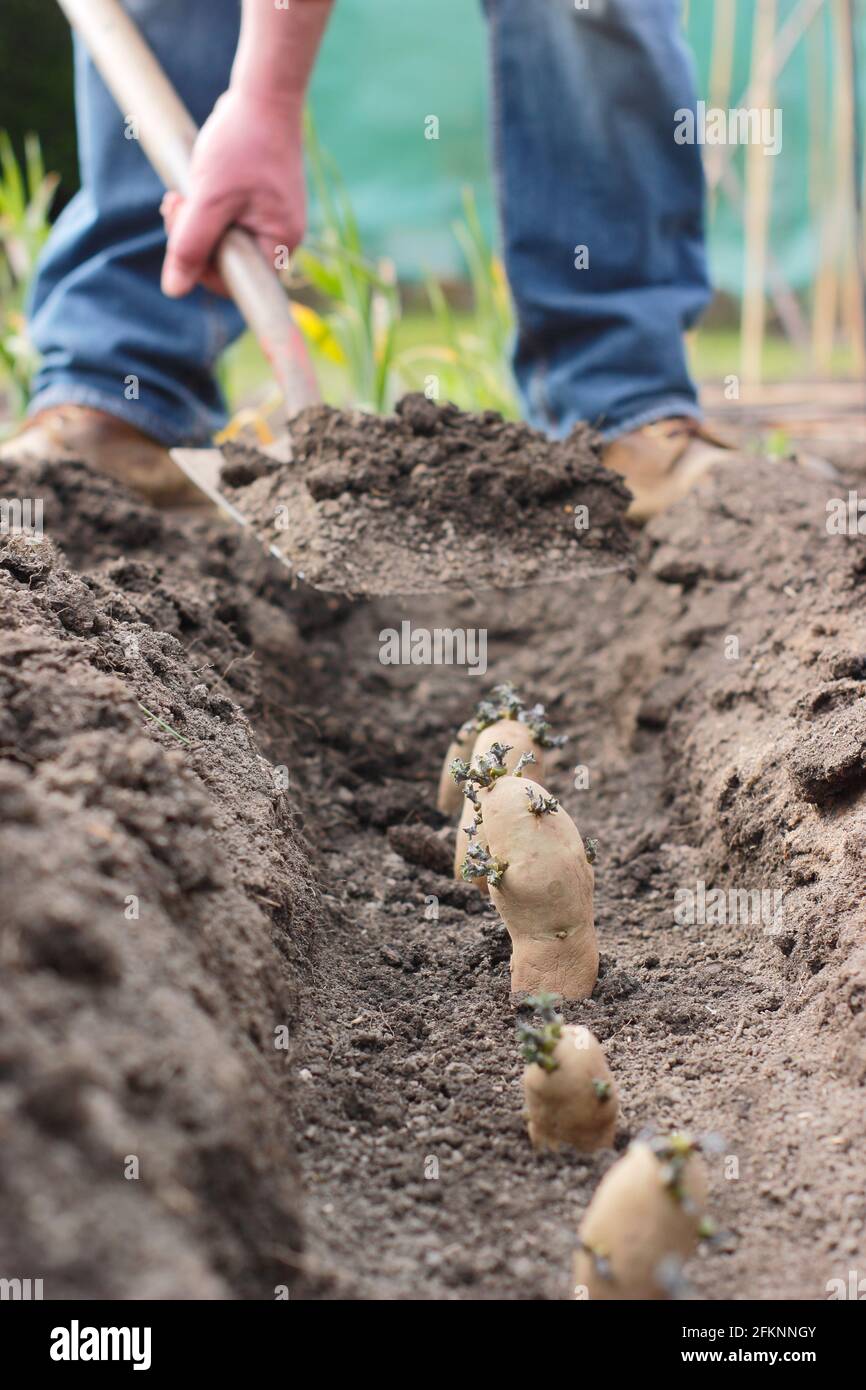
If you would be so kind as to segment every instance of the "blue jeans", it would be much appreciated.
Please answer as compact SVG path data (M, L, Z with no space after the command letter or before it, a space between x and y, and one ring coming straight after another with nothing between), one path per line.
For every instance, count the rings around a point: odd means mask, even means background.
M200 288L184 300L170 300L161 293L159 279L166 241L159 209L164 189L135 138L126 138L126 123L79 42L75 43L75 94L82 186L57 221L42 258L30 308L32 339L42 358L29 411L69 402L95 406L122 418L167 445L206 443L225 420L225 405L214 373L219 354L243 329L241 317L228 300ZM197 123L202 124L228 83L239 32L240 0L122 0L142 30Z
M674 112L697 100L691 58L681 31L681 0L588 0L588 8L577 8L576 0L485 0L491 36L494 151L506 265L519 320L514 365L527 416L535 426L560 437L583 418L609 438L666 416L700 414L684 351L683 330L692 326L710 298L703 234L703 178L699 147L674 144Z
M692 65L679 28L680 0L588 0L588 9L576 9L576 0L484 0L489 20L495 160L506 264L518 315L515 371L529 420L557 436L585 418L609 437L666 415L698 415L696 392L687 370L682 337L709 299L702 226L703 185L699 150L673 141L674 110L695 103ZM42 261L32 303L32 334L43 359L30 410L68 401L90 404L115 414L167 444L204 443L224 419L224 405L213 373L221 350L242 330L239 315L228 302L201 289L185 301L169 301L158 288L165 239L158 209L163 189L80 45L76 45L76 92L83 186L57 222ZM239 0L124 0L199 124L227 84L238 35Z

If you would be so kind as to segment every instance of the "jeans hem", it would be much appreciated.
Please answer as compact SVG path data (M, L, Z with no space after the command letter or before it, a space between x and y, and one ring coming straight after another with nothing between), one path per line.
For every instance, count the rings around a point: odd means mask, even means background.
M97 409L117 418L169 448L178 447L197 447L211 444L214 430L209 425L184 429L172 424L166 416L148 409L137 402L133 405L118 400L116 388L110 392L96 387L70 382L56 381L49 386L39 389L30 401L27 412L29 417L44 409L64 405L82 405Z
M629 415L614 425L598 430L599 436L604 442L608 443L621 436L663 419L684 417L697 420L703 420L703 412L695 400L687 397L670 397L657 402L653 406L633 415Z

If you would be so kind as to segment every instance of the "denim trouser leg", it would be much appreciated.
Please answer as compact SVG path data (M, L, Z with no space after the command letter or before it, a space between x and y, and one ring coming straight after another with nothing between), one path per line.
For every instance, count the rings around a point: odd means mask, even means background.
M126 123L80 44L75 45L76 102L82 187L58 220L43 254L31 304L31 332L43 360L35 382L31 412L52 404L75 402L93 405L122 418L166 444L205 442L224 419L223 401L212 371L219 353L242 328L240 317L230 302L200 289L181 302L164 298L158 286L165 241L159 210L163 189L135 138L126 139ZM202 123L227 85L239 31L240 0L124 0L124 6L138 23L197 122Z
M589 0L585 9L570 0L485 0L490 29L495 155L506 264L518 315L515 369L528 417L540 428L561 436L579 419L590 420L607 438L668 415L699 415L696 392L687 367L682 332L694 323L710 296L703 240L703 181L699 149L674 143L675 111L695 104L692 62L680 30L681 0ZM582 247L587 248L588 269L574 268Z

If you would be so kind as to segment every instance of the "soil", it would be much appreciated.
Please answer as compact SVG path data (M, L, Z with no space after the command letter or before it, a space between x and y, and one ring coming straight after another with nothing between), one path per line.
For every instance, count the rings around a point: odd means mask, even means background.
M861 882L866 806L866 553L863 537L827 535L825 502L849 487L813 478L791 464L737 459L640 537L636 583L622 573L512 592L352 604L299 587L248 538L208 521L167 523L74 463L0 475L0 495L44 496L48 542L4 541L0 553L0 869L5 883L0 1010L0 1266L44 1273L46 1296L270 1298L285 1285L296 1298L567 1299L575 1228L600 1178L630 1139L648 1125L723 1136L711 1165L712 1211L722 1231L688 1266L691 1296L712 1299L826 1298L828 1280L866 1272L866 1207L862 1179L866 1066L866 953ZM546 782L598 847L595 912L603 960L594 998L563 1010L602 1039L623 1103L615 1151L534 1155L524 1131L506 934L491 904L448 874L453 828L433 809L440 762L449 738L490 684L510 677L572 741L548 757ZM408 619L416 626L487 627L489 668L483 679L464 670L381 665L379 633ZM772 921L688 920L676 905L699 887L782 894ZM139 920L124 917L130 894L139 897Z
M624 519L629 496L621 481L601 465L599 444L586 426L580 425L563 441L554 442L522 423L505 422L493 411L472 415L414 393L402 398L393 417L341 411L322 404L299 413L290 427L291 462L284 464L246 447L229 448L222 474L222 488L267 547L274 546L298 577L319 588L357 597L443 592L451 588L504 589L629 568L633 549Z

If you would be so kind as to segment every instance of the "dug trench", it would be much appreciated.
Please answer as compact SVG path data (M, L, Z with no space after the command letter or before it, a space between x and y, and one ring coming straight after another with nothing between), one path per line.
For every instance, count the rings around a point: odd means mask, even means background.
M642 535L636 581L619 574L515 593L351 604L297 589L249 540L208 521L168 522L76 463L2 474L0 494L44 497L46 540L5 539L0 550L0 870L3 887L0 1013L0 1274L44 1277L45 1297L568 1299L575 1230L595 1187L630 1139L647 1126L721 1135L722 1149L711 1161L711 1209L721 1233L686 1268L692 1296L710 1299L827 1298L828 1281L866 1270L866 1198L863 1194L866 962L861 864L866 812L866 554L862 537L827 535L825 502L835 487L785 463L736 460ZM439 766L450 737L491 683L510 678L570 737L545 779L598 849L595 914L603 961L594 997L563 1010L602 1039L623 1103L615 1149L591 1157L533 1152L525 1134L505 929L474 887L450 879L451 828L434 809ZM488 629L488 672L381 664L379 633L403 622ZM768 921L721 910L714 889L780 892L781 912Z

